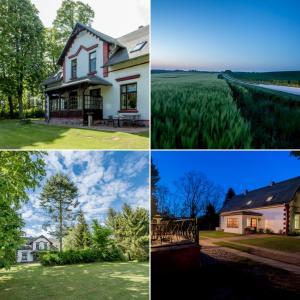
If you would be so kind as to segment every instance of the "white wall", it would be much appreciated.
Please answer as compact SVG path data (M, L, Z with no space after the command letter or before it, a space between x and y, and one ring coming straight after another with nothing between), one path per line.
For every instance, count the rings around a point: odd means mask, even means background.
M39 250L49 250L50 248L50 244L48 240L43 238L39 238L33 242L33 250L37 250L37 243L40 243L40 247ZM44 243L47 243L47 249L44 249Z
M270 229L275 233L279 233L284 230L284 206L279 206L277 207L269 207L265 208L253 209L249 210L257 213L261 213L262 215L261 217L251 216L258 219L258 229L264 229L262 230ZM236 233L240 233L240 234L244 233L244 228L247 227L247 218L252 217L248 215L224 216L221 215L220 219L221 223L221 228L226 232ZM239 218L239 228L227 228L227 218L231 218L233 217Z
M18 250L17 253L17 261L18 263L22 262L22 254L23 252L27 252L27 262L32 262L33 260L32 250Z
M89 73L89 53L96 51L96 68L98 76L103 77L103 69L101 68L103 65L103 42L97 38L86 31L81 31L75 39L67 54L65 58L65 82L69 81L71 78L71 61L77 57L77 78L85 76ZM79 54L75 57L70 59L68 57L76 53L80 47L82 45L88 48L98 43L98 47L88 52L84 49L81 50Z

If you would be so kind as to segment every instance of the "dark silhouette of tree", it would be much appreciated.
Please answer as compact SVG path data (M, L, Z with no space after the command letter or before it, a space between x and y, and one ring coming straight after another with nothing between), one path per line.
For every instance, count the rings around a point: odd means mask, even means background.
M231 199L236 195L236 194L233 188L230 187L227 192L225 196L224 205Z
M153 215L157 214L157 194L156 196L157 190L157 186L160 179L159 175L159 171L151 159L151 216L155 216Z

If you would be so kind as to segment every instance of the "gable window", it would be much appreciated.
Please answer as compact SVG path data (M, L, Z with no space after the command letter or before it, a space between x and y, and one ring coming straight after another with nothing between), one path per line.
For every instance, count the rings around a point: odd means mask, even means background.
M227 221L227 228L237 228L239 227L238 220L237 218L228 218Z
M27 261L27 252L22 252L22 261Z
M299 230L300 230L300 214L295 214L294 221L294 229Z
M77 78L77 59L73 59L71 62L71 79L73 79Z
M137 83L133 83L131 84L127 84L121 85L121 102L120 106L121 110L136 110L137 108Z
M89 72L91 73L95 73L96 71L96 51L95 51L89 54Z
M144 47L147 42L148 41L144 41L137 43L134 47L130 52L132 53L133 52L139 51Z
M44 242L44 250L47 250L47 242Z
M40 248L40 243L38 241L36 244L36 250L39 250Z

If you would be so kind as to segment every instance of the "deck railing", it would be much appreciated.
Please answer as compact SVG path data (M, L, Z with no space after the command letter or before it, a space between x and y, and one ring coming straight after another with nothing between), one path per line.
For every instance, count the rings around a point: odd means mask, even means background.
M182 243L186 241L195 243L199 244L199 236L197 222L197 218L191 219L173 219L163 220L158 223L153 223L152 221L151 228L151 237L152 241L160 244L167 243L176 243L180 242Z

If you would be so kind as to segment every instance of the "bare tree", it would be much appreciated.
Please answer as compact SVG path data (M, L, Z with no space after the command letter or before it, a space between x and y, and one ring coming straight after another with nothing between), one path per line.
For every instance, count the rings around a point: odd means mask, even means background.
M222 194L221 188L213 183L204 175L198 172L194 171L190 171L182 176L179 180L175 182L177 193L176 192L177 197L181 200L182 204L182 216L194 218L205 213L206 208L209 203L213 204L217 208L219 205Z

